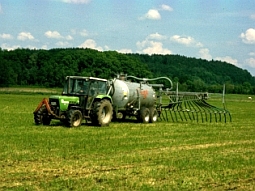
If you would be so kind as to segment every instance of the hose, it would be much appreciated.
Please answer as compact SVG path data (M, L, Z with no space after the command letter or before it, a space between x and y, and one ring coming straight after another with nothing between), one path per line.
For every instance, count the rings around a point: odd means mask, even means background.
M163 79L167 80L170 84L170 88L166 88L169 90L171 90L173 88L173 84L171 80L167 77L159 77L150 79L144 78L140 78L133 76L128 76L125 78L134 78L134 79L146 82L149 81L156 81L162 79Z

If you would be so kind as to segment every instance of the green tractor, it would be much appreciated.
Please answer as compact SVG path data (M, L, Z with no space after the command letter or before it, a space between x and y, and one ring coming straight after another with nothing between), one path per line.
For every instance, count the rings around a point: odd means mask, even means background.
M110 95L108 90L110 86L109 82L105 79L90 77L71 76L67 76L62 94L63 95L58 95L50 96L49 99L44 98L40 103L34 112L34 120L37 125L41 124L45 125L49 125L52 119L56 119L64 122L66 126L73 127L77 127L81 125L83 121L90 122L94 125L99 126L104 126L109 125L112 119L113 114L112 99Z

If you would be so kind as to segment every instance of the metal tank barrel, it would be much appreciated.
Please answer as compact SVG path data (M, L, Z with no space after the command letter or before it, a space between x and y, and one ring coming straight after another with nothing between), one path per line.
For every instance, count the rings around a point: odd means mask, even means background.
M114 79L113 84L114 88L112 98L113 102L113 106L118 108L118 110L124 110L129 108L136 109L140 109L141 107L145 107L149 108L150 107L154 107L156 100L156 96L155 92L152 87L144 83L139 83L127 81L120 79Z

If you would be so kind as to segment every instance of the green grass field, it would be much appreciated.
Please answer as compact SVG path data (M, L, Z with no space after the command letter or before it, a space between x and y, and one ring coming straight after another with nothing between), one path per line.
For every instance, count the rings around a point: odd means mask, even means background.
M8 94L0 93L0 100L0 185L0 190L255 190L255 100L249 100L247 95L226 95L227 109L232 113L232 122L223 123L181 122L159 122L151 124L143 124L133 121L121 123L113 122L107 127L102 128L84 125L78 128L67 128L57 121L53 122L51 126L35 126L33 119L33 112L37 105L46 95L37 94L31 95L17 94ZM220 97L212 97L210 101L213 105L221 105Z

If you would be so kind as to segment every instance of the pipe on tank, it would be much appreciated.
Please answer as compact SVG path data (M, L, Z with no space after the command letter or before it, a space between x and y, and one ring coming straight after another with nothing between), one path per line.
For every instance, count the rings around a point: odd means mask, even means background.
M173 88L173 84L171 80L167 77L159 77L150 79L144 78L140 78L133 76L126 76L126 80L128 78L134 78L134 79L146 82L149 81L156 81L162 79L163 79L167 80L170 84L170 88L166 88L169 90L171 90Z

